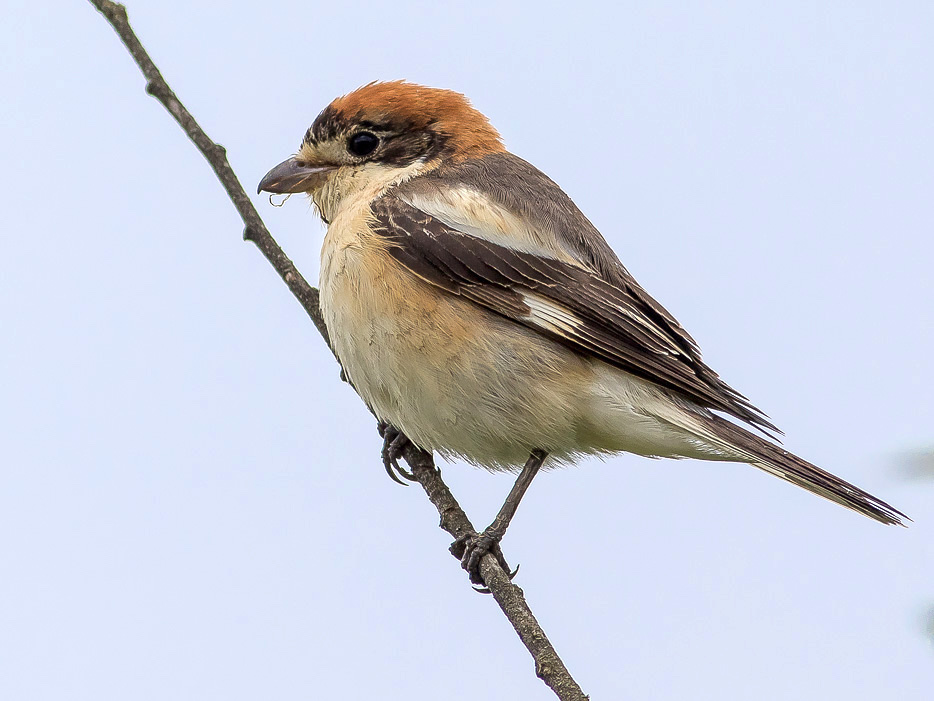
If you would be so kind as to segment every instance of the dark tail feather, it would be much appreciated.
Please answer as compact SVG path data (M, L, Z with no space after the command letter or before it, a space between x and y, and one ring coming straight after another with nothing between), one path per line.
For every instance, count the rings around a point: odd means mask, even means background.
M885 502L849 483L825 471L770 442L718 416L711 416L704 423L718 441L740 453L751 464L825 498L886 524L905 525L904 521L912 520Z

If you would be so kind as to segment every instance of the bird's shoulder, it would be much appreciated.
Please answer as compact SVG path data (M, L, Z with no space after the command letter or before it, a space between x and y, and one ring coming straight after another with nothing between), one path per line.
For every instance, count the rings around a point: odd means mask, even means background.
M642 288L625 267L600 232L559 185L532 164L508 151L442 166L412 179L392 191L393 196L455 230L519 251L561 261L585 269L604 282L622 291L654 318L684 345L696 348L696 343L675 317Z
M393 194L415 207L464 232L493 240L527 252L540 254L588 267L610 279L623 266L599 232L562 189L539 169L512 153L502 152L453 163L445 163L401 185Z

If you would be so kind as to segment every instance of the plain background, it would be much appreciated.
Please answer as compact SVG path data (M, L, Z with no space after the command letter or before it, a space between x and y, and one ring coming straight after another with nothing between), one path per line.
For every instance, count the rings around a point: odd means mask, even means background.
M927 3L380 3L138 2L130 2L130 20L170 83L231 160L249 192L268 168L293 153L310 121L331 99L371 80L403 78L465 92L501 131L508 146L556 179L603 232L633 273L699 339L708 362L787 431L787 447L886 499L916 519L909 529L881 526L745 466L618 457L546 475L534 483L503 545L529 601L574 675L593 699L930 699L934 685L934 555L932 258L934 226L934 5ZM374 421L347 385L305 314L254 247L241 241L241 222L202 158L152 97L116 35L87 2L8 3L0 32L3 240L0 259L0 697L7 699L549 699L528 656L491 599L472 592L423 493L395 486L383 473ZM313 282L323 230L300 197L278 210L258 195L255 201L274 235ZM443 474L478 526L490 521L512 478L447 464Z

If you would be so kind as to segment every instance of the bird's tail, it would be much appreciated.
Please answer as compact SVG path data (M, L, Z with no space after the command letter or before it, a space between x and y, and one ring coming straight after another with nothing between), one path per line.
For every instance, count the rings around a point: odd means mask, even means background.
M910 518L878 498L804 460L772 443L716 415L703 416L703 439L712 443L720 450L809 491L886 524L904 525Z

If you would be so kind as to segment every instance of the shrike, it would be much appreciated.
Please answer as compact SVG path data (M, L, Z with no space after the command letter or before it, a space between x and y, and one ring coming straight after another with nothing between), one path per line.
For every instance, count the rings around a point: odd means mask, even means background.
M308 193L328 228L321 253L320 302L333 346L352 385L383 424L387 466L395 464L406 442L493 470L523 470L502 512L484 534L465 543L464 564L476 582L479 557L499 541L526 487L545 459L552 465L623 451L646 456L745 462L881 522L896 525L905 516L888 504L724 418L724 414L768 435L779 431L767 417L704 363L697 345L676 319L637 284L594 226L556 184L535 167L507 151L491 123L459 93L399 81L372 83L332 102L309 127L297 155L274 167L258 186L269 193Z

